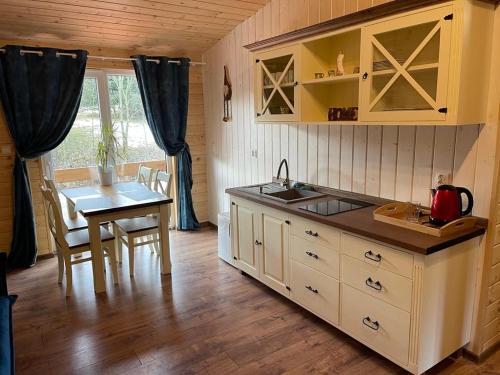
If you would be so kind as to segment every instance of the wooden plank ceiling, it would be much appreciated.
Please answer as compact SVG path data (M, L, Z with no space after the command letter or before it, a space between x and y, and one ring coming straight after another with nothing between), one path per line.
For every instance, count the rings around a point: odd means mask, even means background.
M248 18L270 1L267 0L89 0L0 0L0 39L31 42L35 41L43 45L71 46L81 48L86 46L144 51L154 51L199 54L205 51L242 21Z

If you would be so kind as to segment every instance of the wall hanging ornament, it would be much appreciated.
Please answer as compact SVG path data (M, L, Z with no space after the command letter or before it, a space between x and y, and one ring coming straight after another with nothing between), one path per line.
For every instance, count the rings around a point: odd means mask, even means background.
M227 66L225 64L224 69L224 110L223 119L221 119L225 122L229 122L231 120L232 114L231 102L232 94L232 89L231 84L229 79L229 75Z

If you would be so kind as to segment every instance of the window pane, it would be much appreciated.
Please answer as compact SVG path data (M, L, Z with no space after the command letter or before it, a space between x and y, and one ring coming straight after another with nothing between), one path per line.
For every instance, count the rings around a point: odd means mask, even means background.
M83 85L83 91L79 110L75 121L68 135L65 139L53 152L54 169L60 169L84 167L95 166L96 162L95 158L96 152L96 147L101 135L101 130L100 126L101 122L97 81L95 77L85 77Z
M156 144L146 120L136 78L134 75L113 74L108 76L108 87L110 99L111 121L115 128L119 142L119 147L117 164L155 160L164 160L164 153Z

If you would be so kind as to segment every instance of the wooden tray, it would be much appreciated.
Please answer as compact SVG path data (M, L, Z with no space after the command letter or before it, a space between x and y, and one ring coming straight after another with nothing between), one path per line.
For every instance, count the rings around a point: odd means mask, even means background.
M407 213L410 205L409 203L395 202L376 208L373 213L374 219L380 221L408 229L420 232L439 237L448 235L474 227L477 221L477 218L472 216L464 216L445 225L441 226L437 226L429 223L430 210L427 208L422 208L422 213L418 222L412 222L407 220Z

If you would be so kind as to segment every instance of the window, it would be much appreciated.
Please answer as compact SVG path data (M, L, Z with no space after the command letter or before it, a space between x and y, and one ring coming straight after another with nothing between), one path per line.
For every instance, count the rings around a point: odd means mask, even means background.
M79 111L73 126L65 140L52 152L52 165L57 182L72 185L91 180L96 180L95 168L96 164L96 148L101 136L101 125L111 123L114 127L119 144L116 161L118 178L122 180L128 180L136 175L139 164L145 164L157 168L164 168L165 158L164 152L157 146L147 123L136 78L133 71L108 72L93 70L87 72L84 80L82 96Z

